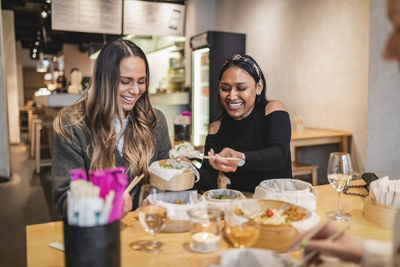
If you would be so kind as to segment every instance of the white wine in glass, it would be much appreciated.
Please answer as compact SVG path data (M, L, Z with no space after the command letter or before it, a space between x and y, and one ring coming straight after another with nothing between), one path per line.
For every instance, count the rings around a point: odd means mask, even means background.
M228 238L232 243L235 248L244 248L252 246L257 240L259 235L259 231L258 227L254 221L252 222L247 222L246 225L232 226L228 226L226 230L226 234Z
M334 220L341 221L347 221L351 219L351 215L342 211L340 205L340 196L342 191L349 183L351 179L353 174L353 170L350 155L347 153L338 152L334 152L330 154L327 172L328 180L331 185L338 193L338 207L337 211L328 215L328 217Z
M163 191L159 189L148 184L146 184L141 187L139 198L139 207L138 211L139 223L146 231L152 235L152 240L146 240L136 241L131 244L131 247L136 250L154 253L158 253L162 247L163 244L160 242L155 240L155 236L161 229L165 222L167 218L167 211L165 207L156 204L159 199L160 199L160 195Z
M150 206L145 206L140 208L138 213L139 221L141 225L145 230L145 231L150 233L151 234L159 232L161 228L166 220L167 215L166 217L167 212L165 207L149 205Z
M226 228L225 232L227 237L235 248L244 248L251 247L257 240L259 236L259 226L255 219L255 218L259 212L259 209L257 201L253 199L243 199L232 202L230 206L225 210L225 220Z

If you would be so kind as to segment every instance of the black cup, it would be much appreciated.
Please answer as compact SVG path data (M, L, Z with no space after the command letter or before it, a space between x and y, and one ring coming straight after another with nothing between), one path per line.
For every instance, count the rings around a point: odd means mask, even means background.
M105 266L116 267L120 267L120 222L118 221L105 225L90 227L69 226L67 220L64 220L64 233L65 255L65 259L66 267L89 267L93 266L100 267Z
M177 141L190 141L191 124L175 124L174 127L174 140Z

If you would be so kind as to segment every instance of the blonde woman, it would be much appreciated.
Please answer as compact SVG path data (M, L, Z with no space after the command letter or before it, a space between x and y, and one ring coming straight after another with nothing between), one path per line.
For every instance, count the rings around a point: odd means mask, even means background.
M126 166L130 180L136 175L147 174L149 163L161 159L168 158L168 152L171 147L165 116L159 111L154 109L150 103L148 94L149 80L149 66L144 52L132 42L120 38L109 42L103 47L97 59L90 87L78 102L61 110L54 121L55 138L53 153L52 173L53 193L55 203L60 214L64 215L66 210L66 193L69 188L70 181L69 170L77 168L82 168L86 170L97 170L119 166ZM126 213L132 209L132 197L127 197L124 202L123 212ZM133 201L133 206L137 205L137 201ZM132 194L134 198L137 190Z

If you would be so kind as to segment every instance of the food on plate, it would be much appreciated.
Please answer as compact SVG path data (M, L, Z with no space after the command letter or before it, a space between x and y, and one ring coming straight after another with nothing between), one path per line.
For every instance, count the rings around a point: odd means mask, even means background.
M215 195L211 197L214 199L234 199L235 197L224 195Z
M176 202L175 200L176 204L181 204L181 205L186 203L182 202L184 201L176 200Z
M188 142L183 142L185 143L178 144L173 147L169 152L169 154L170 158L175 159L179 157L195 158L200 156L200 152L196 150L192 144Z
M233 211L233 214L240 216L243 216L244 214L243 210L237 205L235 205L235 207Z
M288 209L283 212L284 216L285 214L287 218L287 221L297 221L302 220L306 218L306 213L302 211L300 207L291 205Z
M168 169L182 169L183 167L184 166L179 166L175 164L176 165L170 164L165 164L163 165L159 165L162 167Z
M296 221L302 220L306 218L306 212L302 211L301 208L293 205L292 204L289 208L283 211L283 210L272 208L267 209L260 214L256 219L258 223L266 225L279 225Z

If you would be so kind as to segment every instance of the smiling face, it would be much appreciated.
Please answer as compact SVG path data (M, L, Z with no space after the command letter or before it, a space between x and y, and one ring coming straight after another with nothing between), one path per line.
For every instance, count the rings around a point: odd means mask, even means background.
M230 116L236 120L240 120L246 117L250 114L254 107L255 103L256 95L260 95L262 91L262 84L261 80L257 84L250 74L249 74L244 70L236 66L232 66L227 69L222 75L220 84L219 93L220 101L222 105Z
M117 90L118 90L118 97L125 115L127 112L132 110L134 106L137 101L146 91L146 68L145 61L141 57L135 56L130 56L122 59L120 63L120 79Z

